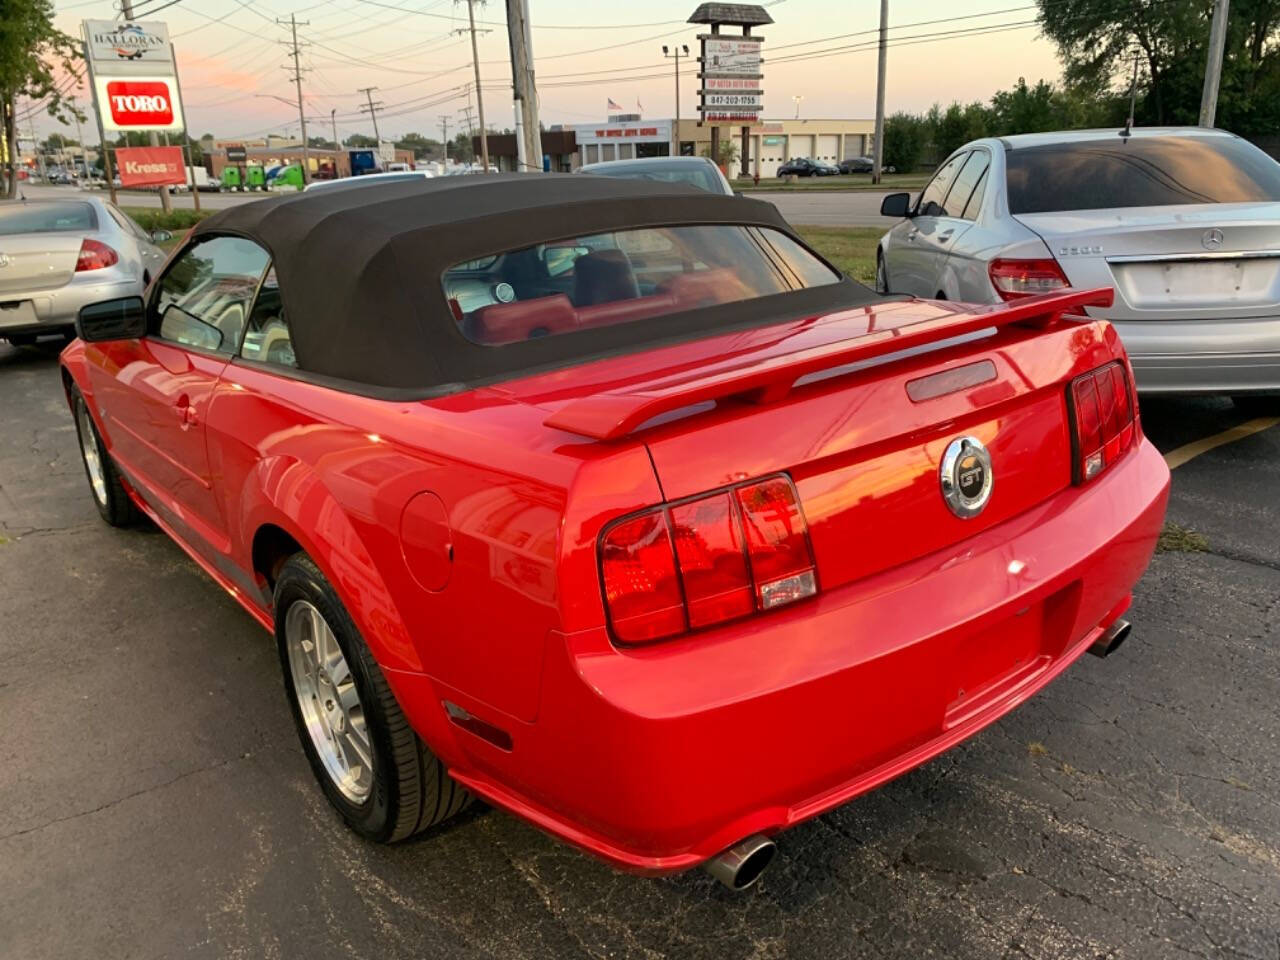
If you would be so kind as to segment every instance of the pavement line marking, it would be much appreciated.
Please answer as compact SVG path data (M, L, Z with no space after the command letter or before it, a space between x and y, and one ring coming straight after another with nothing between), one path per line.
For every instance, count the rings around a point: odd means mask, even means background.
M1262 417L1252 419L1220 433L1191 442L1175 449L1166 454L1164 458L1170 470L1183 465L1196 457L1220 446L1232 443L1280 424L1280 417Z

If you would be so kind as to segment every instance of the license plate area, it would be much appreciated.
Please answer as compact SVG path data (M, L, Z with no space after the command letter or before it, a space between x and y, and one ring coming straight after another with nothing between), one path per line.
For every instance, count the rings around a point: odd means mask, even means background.
M1045 605L1038 601L991 627L968 637L957 645L948 691L950 698L945 711L944 730L953 727L1013 693L1031 680L1051 662L1053 650L1045 647L1046 632Z
M36 324L38 321L33 302L28 300L0 302L0 328L28 326Z
M1112 270L1124 299L1134 308L1237 306L1274 303L1280 300L1280 257L1235 258L1112 263Z

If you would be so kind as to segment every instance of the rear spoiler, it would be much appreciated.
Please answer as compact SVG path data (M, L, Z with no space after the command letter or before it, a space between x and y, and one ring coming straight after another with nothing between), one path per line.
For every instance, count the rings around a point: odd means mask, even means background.
M989 328L1016 325L1044 328L1056 323L1066 314L1089 306L1108 307L1114 302L1111 287L1053 293L940 317L761 360L744 359L737 364L711 370L687 371L639 384L635 388L601 393L570 402L543 421L548 426L601 441L625 437L654 417L700 403L739 396L759 403L775 402L786 396L799 379L809 374Z

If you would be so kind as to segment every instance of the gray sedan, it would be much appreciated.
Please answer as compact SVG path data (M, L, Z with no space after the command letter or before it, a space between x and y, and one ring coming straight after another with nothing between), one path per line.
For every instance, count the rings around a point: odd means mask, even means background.
M108 299L140 294L167 256L155 243L171 238L164 230L150 235L113 205L95 196L63 200L15 201L0 203L0 337L16 345L33 343L38 336L72 333L80 306Z
M1257 405L1259 397L1280 392L1280 165L1246 141L1218 130L1169 128L1034 134L973 141L946 159L914 204L906 193L885 197L882 214L904 218L879 243L876 283L882 291L990 304L1065 287L1114 287L1115 305L1088 313L1113 321L1130 354L1140 391L1148 393L1223 393L1238 396L1242 405Z

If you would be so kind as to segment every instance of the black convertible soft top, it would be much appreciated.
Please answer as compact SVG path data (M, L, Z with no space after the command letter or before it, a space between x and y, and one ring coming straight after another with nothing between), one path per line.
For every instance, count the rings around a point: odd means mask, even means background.
M591 358L862 304L878 298L872 291L851 281L694 310L646 321L601 327L498 346L474 344L461 334L443 292L442 274L460 262L538 244L632 227L709 224L754 225L796 234L771 204L740 197L715 196L683 185L580 176L511 174L462 176L380 184L356 184L234 206L199 222L194 236L241 234L263 245L272 255L293 345L302 372L362 385L374 394L427 396Z

